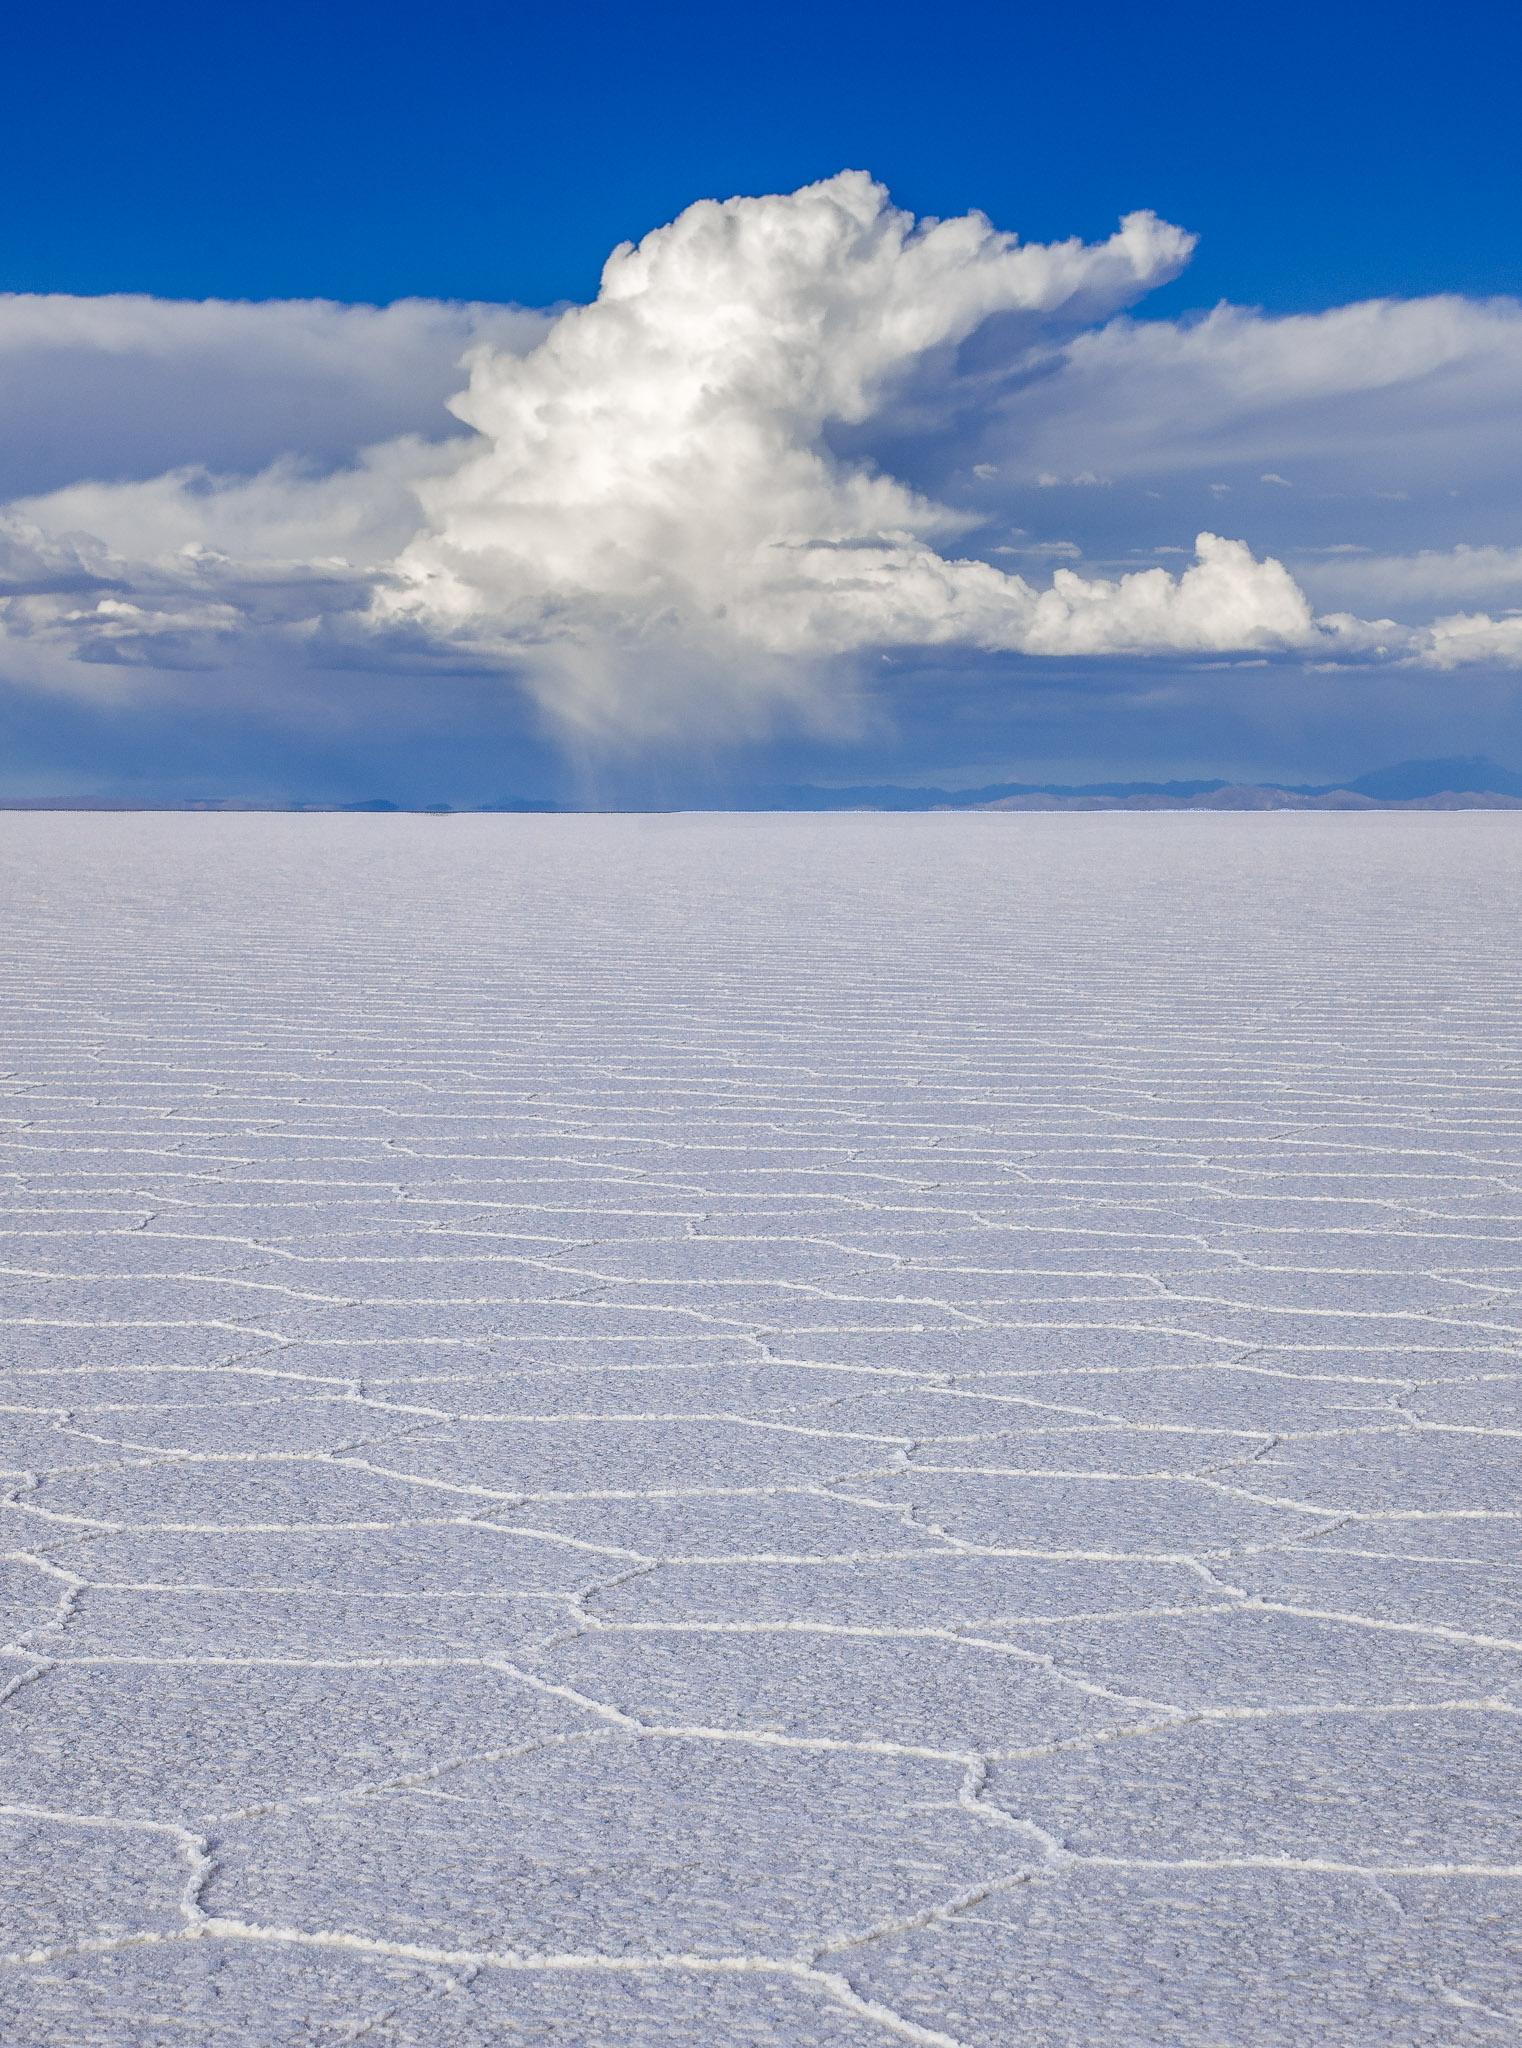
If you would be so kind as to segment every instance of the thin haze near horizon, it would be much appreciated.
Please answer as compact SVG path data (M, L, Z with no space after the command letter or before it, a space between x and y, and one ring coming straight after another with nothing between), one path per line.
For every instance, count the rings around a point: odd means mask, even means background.
M1514 158L1502 96L1518 29L1499 9L1469 9L1443 32L1384 16L1377 37L1291 9L1274 41L1185 9L1165 37L1103 10L1077 52L1047 23L977 9L937 39L877 10L739 17L717 29L686 9L629 22L593 8L530 24L459 7L421 34L399 14L266 15L260 35L161 8L132 32L86 9L87 66L63 68L60 26L27 22L6 90L15 208L0 261L0 794L709 802L784 783L1194 776L1336 780L1409 755L1522 757L1522 343Z

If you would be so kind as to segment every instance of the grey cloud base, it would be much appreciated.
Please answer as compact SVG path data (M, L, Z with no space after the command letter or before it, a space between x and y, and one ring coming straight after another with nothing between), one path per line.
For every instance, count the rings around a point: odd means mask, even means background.
M938 2044L961 2048L1503 2041L1522 2007L1518 1917L1518 1134L1512 1012L1522 827L1504 815L380 818L0 815L9 936L5 1311L1 2032L27 2044L202 2042Z

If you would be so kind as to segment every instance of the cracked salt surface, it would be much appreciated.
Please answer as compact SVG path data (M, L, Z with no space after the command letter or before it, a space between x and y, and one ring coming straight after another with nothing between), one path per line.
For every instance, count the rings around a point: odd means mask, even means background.
M1516 1023L1522 948L1522 828L1505 816L634 818L0 817L6 927L0 1614L0 2037L18 2044L500 2043L1130 2048L1514 2041L1522 2031L1522 1611L1522 1115Z

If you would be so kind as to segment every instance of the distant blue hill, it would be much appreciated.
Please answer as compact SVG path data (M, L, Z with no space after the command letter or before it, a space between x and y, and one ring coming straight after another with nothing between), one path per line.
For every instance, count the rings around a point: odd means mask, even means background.
M892 785L846 787L794 786L776 788L736 800L736 807L793 810L877 809L911 811L984 806L1014 797L1109 798L1119 800L1148 797L1181 800L1210 795L1234 786L1220 779L1163 782L1119 781L1080 785L1004 783L963 790ZM1447 793L1500 795L1522 799L1522 775L1483 757L1407 761L1344 781L1296 785L1267 782L1253 786L1311 798L1343 790L1381 803L1421 801Z
M1016 796L1100 797L1155 796L1182 798L1211 793L1228 786L1220 779L1159 783L1121 782L1080 785L1001 783L966 790L892 785L857 786L838 788L815 786L786 786L735 799L735 808L819 810L846 809L917 810L976 807Z
M1339 787L1382 801L1413 801L1445 793L1488 793L1522 798L1522 775L1480 756L1448 759L1409 761L1369 773L1343 784L1329 784L1299 793L1322 794Z

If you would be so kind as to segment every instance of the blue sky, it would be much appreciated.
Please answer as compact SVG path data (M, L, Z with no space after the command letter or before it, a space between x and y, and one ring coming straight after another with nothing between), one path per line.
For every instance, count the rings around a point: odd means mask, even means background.
M6 208L0 279L0 310L0 482L9 608L0 642L0 776L10 794L106 789L477 801L519 795L679 796L774 782L1223 773L1335 777L1411 753L1522 755L1514 627L1522 603L1521 324L1496 300L1522 291L1514 89L1522 43L1514 9L1089 10L694 9L80 8L14 22L0 101ZM610 249L685 218L637 278L644 384L616 357L613 312L560 331L513 309L592 300ZM689 314L704 263L737 306L822 320L820 353L717 358ZM954 221L974 210L1033 245L1080 237L1095 252L1061 289L966 239L923 261L892 209ZM728 395L659 449L640 423L655 364L680 383L701 371ZM694 201L795 193L854 166L892 196L809 202L692 226ZM524 408L551 404L602 423L547 450L524 439ZM1197 240L1154 240L1104 255L1119 218L1145 208ZM489 352L464 418L446 411L469 346ZM930 338L884 353L871 328L903 317ZM618 478L588 482L589 448L620 448ZM578 535L612 567L585 575L562 558ZM1194 552L1202 529L1243 547L1212 567ZM1284 562L1302 617L1262 565Z
M850 165L869 168L911 212L952 215L977 207L1032 239L1107 233L1120 213L1145 205L1202 236L1191 277L1154 311L1230 300L1293 311L1385 294L1518 289L1516 90L1522 47L1517 9L1499 4L1432 8L1281 4L1271 8L964 5L941 17L920 7L778 3L764 8L450 5L107 6L14 9L8 23L0 140L7 204L3 284L17 290L385 300L411 295L546 302L591 296L608 249L671 218L696 197L790 190Z

